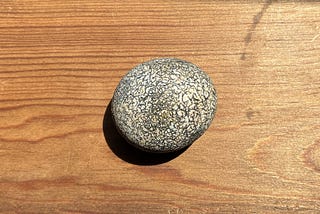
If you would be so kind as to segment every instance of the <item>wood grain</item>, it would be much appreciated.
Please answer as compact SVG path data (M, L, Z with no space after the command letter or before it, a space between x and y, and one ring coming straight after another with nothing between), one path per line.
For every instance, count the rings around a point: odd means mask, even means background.
M223 213L290 213L295 212L320 213L320 53L320 1L288 1L280 2L266 1L153 1L43 0L5 0L0 2L0 210L4 213ZM115 151L108 140L116 146L121 140L108 124L104 124L105 112L118 82L127 71L139 63L158 57L177 57L196 63L212 77L218 92L218 110L214 122L207 132L187 150L172 160L158 164L139 164L125 159ZM126 151L127 158L132 153Z

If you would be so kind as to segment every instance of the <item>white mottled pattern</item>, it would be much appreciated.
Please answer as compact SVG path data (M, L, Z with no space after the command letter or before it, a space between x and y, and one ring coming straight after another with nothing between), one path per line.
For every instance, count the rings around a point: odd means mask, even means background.
M112 103L112 111L115 122L119 130L128 141L130 143L141 149L152 152L170 152L179 150L189 145L202 135L209 126L214 116L217 103L216 91L211 80L207 74L193 64L179 59L169 58L156 59L139 65L131 70L120 82L115 91Z

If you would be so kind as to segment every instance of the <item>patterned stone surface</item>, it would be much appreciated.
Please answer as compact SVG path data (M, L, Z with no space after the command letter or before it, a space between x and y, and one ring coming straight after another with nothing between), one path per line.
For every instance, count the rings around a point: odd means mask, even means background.
M210 77L193 64L179 59L169 58L155 59L139 65L131 70L127 75L123 77L116 89L113 97L111 109L115 123L120 133L126 138L128 142L143 150L151 152L171 152L179 150L193 143L196 139L200 137L209 126L213 118L216 109L217 101L216 92Z

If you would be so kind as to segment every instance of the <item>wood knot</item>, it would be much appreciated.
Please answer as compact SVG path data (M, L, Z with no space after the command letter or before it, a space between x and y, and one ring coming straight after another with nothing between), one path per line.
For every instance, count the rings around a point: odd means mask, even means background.
M303 154L303 159L305 164L310 168L315 171L320 173L320 140L317 141L306 148L304 153Z

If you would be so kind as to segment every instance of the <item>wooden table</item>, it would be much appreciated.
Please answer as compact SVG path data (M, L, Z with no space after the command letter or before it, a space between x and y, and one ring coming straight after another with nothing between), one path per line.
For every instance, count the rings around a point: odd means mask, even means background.
M165 1L43 0L1 0L0 6L0 212L26 213L251 213L286 213L291 212L320 213L320 2L312 1L259 2L255 1ZM125 145L124 141L116 132L107 109L114 90L122 76L135 65L156 57L178 57L195 63L208 73L215 83L218 93L218 110L213 123L207 132L189 148L181 154L158 156L146 155Z

